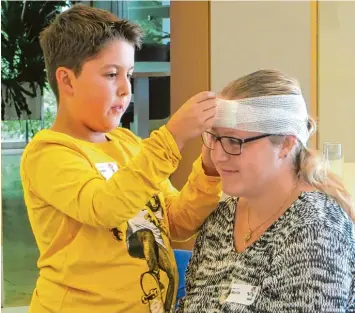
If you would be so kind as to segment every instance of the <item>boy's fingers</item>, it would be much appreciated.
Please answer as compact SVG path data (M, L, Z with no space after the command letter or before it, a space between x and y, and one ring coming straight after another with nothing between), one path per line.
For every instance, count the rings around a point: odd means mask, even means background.
M199 93L191 98L192 101L198 103L202 102L209 99L213 99L216 98L216 94L213 92L208 91L204 91L204 92Z

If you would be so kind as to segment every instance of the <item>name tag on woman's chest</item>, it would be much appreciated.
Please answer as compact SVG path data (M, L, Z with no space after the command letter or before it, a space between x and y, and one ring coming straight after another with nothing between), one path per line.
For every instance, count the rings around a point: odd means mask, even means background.
M246 305L251 305L255 300L260 291L260 287L258 287L241 283L233 283L231 286L231 291L229 295L226 300L226 302L236 303Z

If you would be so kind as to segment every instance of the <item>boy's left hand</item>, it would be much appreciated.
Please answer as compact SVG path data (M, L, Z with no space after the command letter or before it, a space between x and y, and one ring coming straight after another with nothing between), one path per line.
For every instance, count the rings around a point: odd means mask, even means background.
M211 150L209 149L204 145L202 145L202 166L204 171L207 176L220 176L216 169L214 164L211 158Z

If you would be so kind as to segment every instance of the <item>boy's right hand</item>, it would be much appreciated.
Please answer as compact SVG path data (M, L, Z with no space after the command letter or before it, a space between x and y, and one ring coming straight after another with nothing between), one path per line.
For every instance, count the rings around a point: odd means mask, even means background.
M206 91L197 94L184 103L170 119L166 126L174 138L180 150L180 152L187 141L200 135L206 130L213 126L214 118L216 111L216 93Z

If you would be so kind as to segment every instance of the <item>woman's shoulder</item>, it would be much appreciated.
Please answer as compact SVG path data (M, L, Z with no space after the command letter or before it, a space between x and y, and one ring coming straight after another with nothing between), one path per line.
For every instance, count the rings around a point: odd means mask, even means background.
M337 202L331 196L319 191L308 191L301 193L298 199L294 202L293 206L294 206L288 219L290 220L293 228L297 229L306 227L318 229L320 231L326 231L334 233L335 232L340 233L346 237L355 244L355 225L351 218Z

